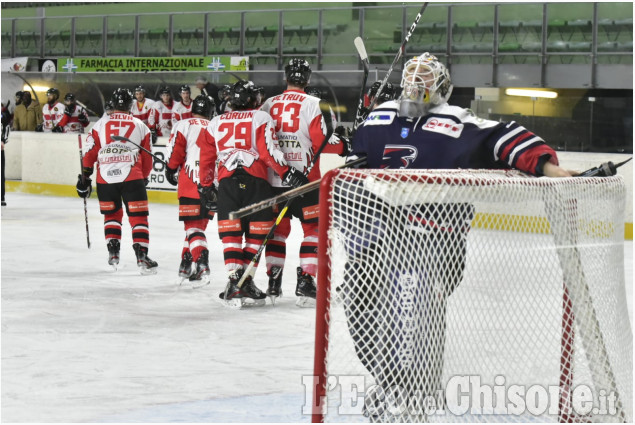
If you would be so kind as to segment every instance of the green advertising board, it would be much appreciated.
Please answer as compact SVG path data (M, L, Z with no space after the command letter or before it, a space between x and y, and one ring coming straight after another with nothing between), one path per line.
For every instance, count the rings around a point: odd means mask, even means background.
M236 71L245 71L249 69L249 58L245 56L199 56L191 57L180 56L176 57L116 57L104 58L94 57L64 58L58 59L58 72L126 72L165 71L169 72L178 71L205 71L209 72Z

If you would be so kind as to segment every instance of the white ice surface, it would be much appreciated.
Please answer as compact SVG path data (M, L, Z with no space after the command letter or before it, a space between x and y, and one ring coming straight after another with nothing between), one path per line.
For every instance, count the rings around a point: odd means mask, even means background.
M301 375L312 375L315 310L296 308L293 294L301 233L296 221L289 239L287 265L283 281L284 296L276 305L233 311L215 302L226 280L215 220L206 231L211 254L212 285L196 290L175 285L184 233L175 205L152 204L150 219L151 243L149 255L160 264L157 276L139 276L131 246L130 228L124 216L120 271L113 272L107 264L102 221L96 198L88 201L91 248L87 250L82 199L7 193L8 206L2 208L1 224L2 344L2 422L310 422L310 416L300 413L306 397ZM627 299L632 323L632 242L625 243L625 264ZM262 264L255 279L262 290L267 286Z

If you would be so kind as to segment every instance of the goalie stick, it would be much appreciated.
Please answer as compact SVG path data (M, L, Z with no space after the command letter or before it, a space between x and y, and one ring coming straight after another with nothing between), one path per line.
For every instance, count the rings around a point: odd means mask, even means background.
M364 71L363 77L358 104L356 112L355 122L353 124L353 130L356 130L358 126L362 123L365 117L362 116L362 112L364 105L364 99L365 89L369 72L369 62L368 57L363 40L360 36L354 39L354 44L357 50L363 65Z
M632 157L617 164L610 161L601 164L600 166L592 168L581 173L575 177L601 177L612 176L616 174L619 167L627 163L633 159Z
M285 201L301 196L314 190L318 189L322 180L320 179L297 188L288 191L276 196L248 206L244 207L229 214L229 218L232 220L239 219L265 209L270 208ZM366 162L366 157L362 157L338 167L334 169L358 167Z
M85 184L85 178L83 170L83 161L82 140L81 135L78 135L79 148L80 166L80 173L82 181L82 184ZM87 200L85 196L83 199L84 207L84 211L86 231L87 246L90 250L89 226L88 224L87 205Z
M248 265L236 286L240 289L248 277L253 277L255 274L255 266L258 262L263 251L280 223L284 217L289 207L295 198L292 198L287 201L267 234L261 244L258 250ZM327 133L322 143L314 155L306 170L305 176L308 176L317 162L321 153L326 147L333 132L332 118L331 115L329 106L323 107L321 100L320 105L321 112L326 124ZM229 286L227 286L223 298L227 303L227 298Z
M112 135L111 138L112 139L116 141L123 141L128 142L136 146L140 149L149 154L158 161L165 165L167 167L168 164L162 159L157 156L150 151L144 148L138 144L132 141L128 138L123 136L116 135Z
M428 2L424 2L413 23L410 27L405 37L403 42L398 51L396 56L387 72L385 77L377 91L377 94L367 109L372 110L372 109L383 90L392 72L394 67L401 57L405 51L405 47L409 39L412 35L419 21L428 5Z

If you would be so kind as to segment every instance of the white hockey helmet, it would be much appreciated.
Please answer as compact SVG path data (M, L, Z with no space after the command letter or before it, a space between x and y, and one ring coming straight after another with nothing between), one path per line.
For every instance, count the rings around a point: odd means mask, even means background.
M411 116L420 115L426 112L430 106L439 105L448 101L453 88L449 72L445 66L433 55L426 52L421 55L408 60L405 65L402 75L401 85L403 89L400 99L408 111L406 114Z

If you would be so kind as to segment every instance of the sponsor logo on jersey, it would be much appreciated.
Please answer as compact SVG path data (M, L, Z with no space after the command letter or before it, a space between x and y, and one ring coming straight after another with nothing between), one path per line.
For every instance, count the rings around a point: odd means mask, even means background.
M440 118L433 118L428 119L423 125L422 129L425 130L443 134L456 138L460 137L461 134L464 127L463 123L457 123L450 119Z
M401 132L401 136L402 138L406 138L409 134L409 128L402 128Z
M302 161L302 152L288 152L284 154L285 159L287 162L292 161Z
M392 123L396 115L396 111L385 111L380 112L374 112L370 114L364 123L365 126L374 125L387 125Z
M388 168L392 169L407 168L414 162L418 155L418 151L414 146L406 145L393 145L387 144L384 149L381 168Z

